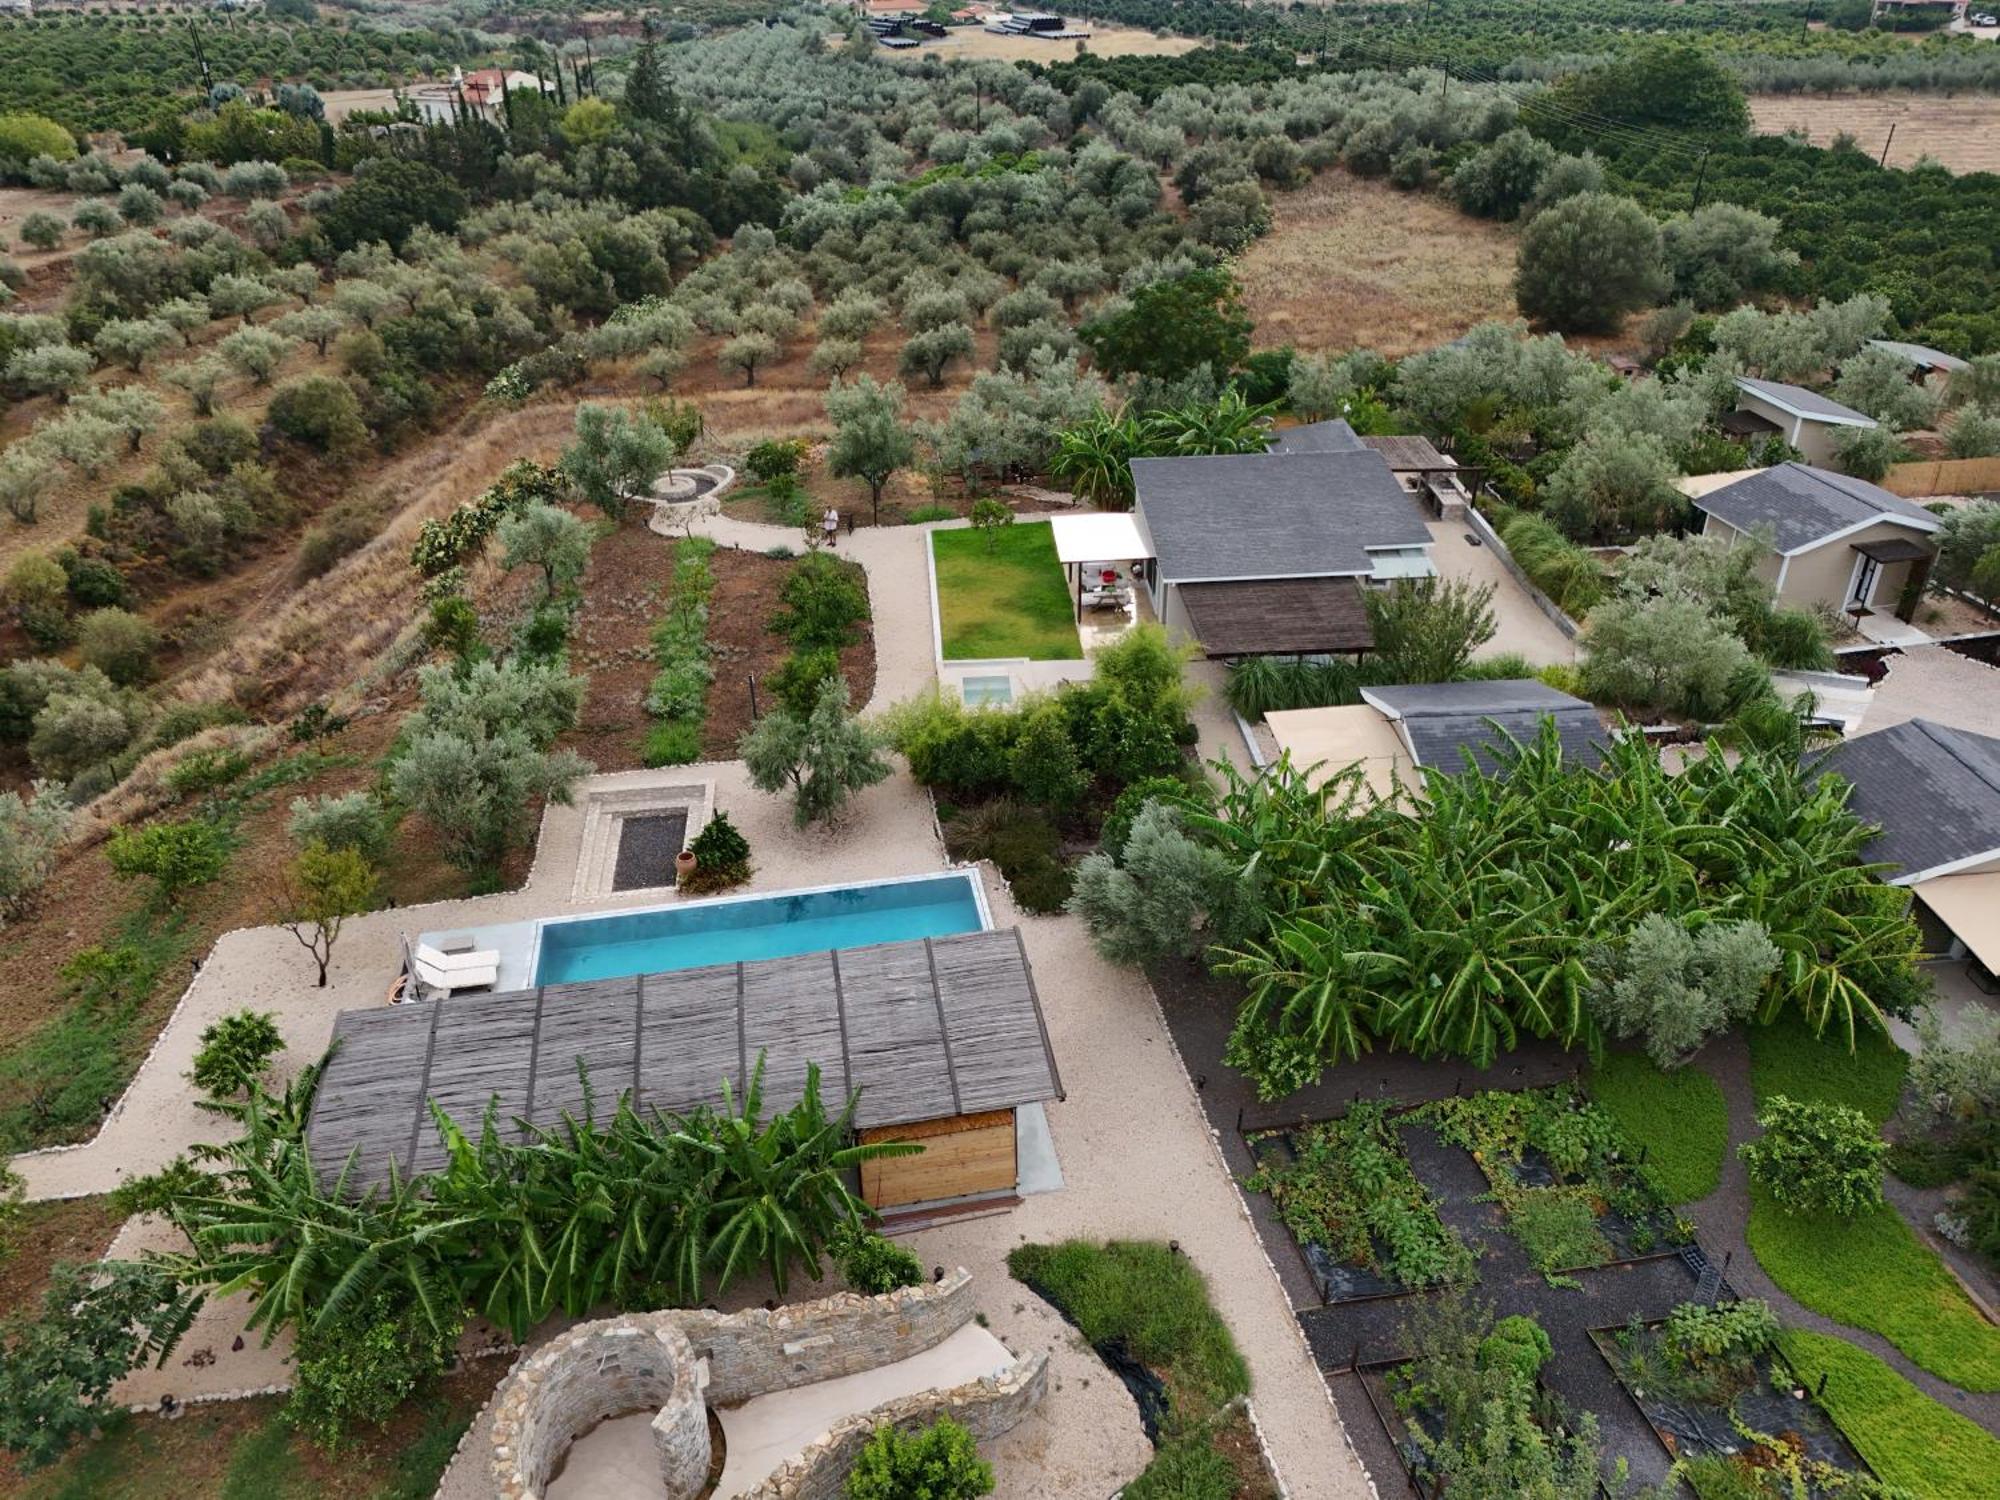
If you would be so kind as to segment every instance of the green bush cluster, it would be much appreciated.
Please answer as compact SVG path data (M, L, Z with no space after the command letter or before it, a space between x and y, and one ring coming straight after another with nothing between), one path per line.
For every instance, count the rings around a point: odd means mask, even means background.
M716 545L707 538L689 537L677 543L666 611L652 631L652 651L657 670L646 694L645 709L659 721L646 742L645 757L648 766L686 763L699 758L701 727L706 715L706 696L713 674L707 637L710 596L715 586L710 560Z
M1552 522L1532 512L1510 511L1497 521L1497 530L1508 551L1530 580L1572 619L1581 620L1609 591L1604 567L1596 558L1566 537Z
M740 1095L724 1087L721 1104L678 1115L639 1114L626 1094L613 1103L592 1096L582 1112L525 1139L490 1110L472 1132L435 1110L432 1123L447 1149L447 1166L436 1175L408 1178L363 1196L325 1177L307 1154L303 1134L318 1074L311 1069L278 1100L256 1089L240 1111L243 1134L203 1152L213 1171L199 1190L176 1194L166 1208L192 1248L179 1268L188 1286L241 1286L254 1304L247 1329L329 1334L380 1295L386 1315L425 1335L444 1336L473 1311L520 1338L554 1312L581 1318L600 1308L696 1304L745 1275L767 1274L782 1298L799 1268L817 1279L833 1235L870 1214L848 1184L861 1162L921 1150L914 1145L852 1145L855 1095L833 1110L822 1101L818 1069L810 1069L797 1104L766 1113L761 1053Z
M924 1279L923 1263L908 1249L892 1242L878 1232L855 1226L848 1226L836 1234L829 1245L829 1252L842 1277L853 1290L868 1295L879 1295L903 1288L920 1285Z
M1600 767L1578 765L1548 727L1534 742L1507 750L1493 774L1424 768L1425 809L1353 804L1354 775L1309 787L1294 778L1233 779L1220 811L1239 869L1254 856L1267 889L1267 932L1221 956L1220 968L1248 985L1227 1056L1273 1098L1309 1083L1330 1060L1355 1055L1377 1037L1418 1053L1468 1056L1483 1064L1523 1035L1555 1036L1571 1046L1601 1036L1589 1006L1596 944L1652 911L1727 915L1753 891L1762 922L1788 960L1767 981L1762 1010L1797 1009L1811 1027L1844 1038L1874 1031L1884 1011L1911 1003L1917 937L1905 908L1862 860L1868 827L1844 809L1845 789L1800 767L1794 755L1750 749L1733 761L1714 753L1671 775L1654 749L1635 736L1612 742ZM1329 859L1344 875L1325 880Z
M496 531L503 519L537 502L552 503L567 494L567 484L558 471L527 460L518 460L507 468L491 487L443 517L423 522L411 555L412 566L425 578L433 578L469 561Z
M680 884L689 893L706 893L726 889L746 882L751 872L749 844L724 811L717 810L688 847L697 860L695 872Z

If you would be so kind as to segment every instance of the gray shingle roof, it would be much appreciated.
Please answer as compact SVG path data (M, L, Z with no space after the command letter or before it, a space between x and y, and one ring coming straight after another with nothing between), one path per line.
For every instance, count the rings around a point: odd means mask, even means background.
M1365 449L1348 452L1277 453L1141 459L1131 461L1137 498L1164 580L1359 575L1372 571L1367 548L1428 546L1432 540L1421 510L1379 455Z
M1919 368L1929 370L1938 369L1954 372L1970 368L1968 362L1958 357L1930 347L1904 341L1881 339L1870 339L1867 346L1893 354Z
M1749 377L1737 377L1736 384L1740 389L1803 415L1810 420L1817 420L1846 425L1872 427L1878 425L1873 418L1807 388L1792 384Z
M1917 718L1837 745L1820 757L1816 765L1845 777L1854 787L1848 805L1859 817L1882 828L1865 851L1869 860L1893 862L1902 869L1890 878L1905 881L1944 865L1989 854L2000 856L2000 740Z
M1782 554L1802 551L1854 526L1879 520L1895 522L1926 533L1938 531L1941 522L1927 510L1872 483L1793 461L1751 474L1693 500L1696 507L1746 534L1767 526L1775 536L1775 549Z
M1488 774L1500 766L1493 749L1504 742L1502 733L1521 743L1538 737L1544 719L1553 719L1565 757L1593 767L1599 763L1609 737L1595 709L1589 703L1530 678L1364 688L1363 698L1400 724L1417 764L1449 771L1464 769L1463 751L1470 751L1477 766Z
M1334 452L1356 452L1366 446L1349 423L1341 419L1329 419L1272 432L1269 442L1269 451L1279 453Z

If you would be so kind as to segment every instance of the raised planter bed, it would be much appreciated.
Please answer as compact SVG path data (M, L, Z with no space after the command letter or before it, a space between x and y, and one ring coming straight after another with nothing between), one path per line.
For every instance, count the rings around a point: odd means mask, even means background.
M1250 1135L1247 1144L1259 1167L1245 1185L1270 1196L1300 1253L1323 1303L1330 1304L1399 1295L1443 1282L1469 1280L1474 1258L1462 1239L1440 1219L1437 1203L1410 1167L1396 1123L1384 1105L1358 1103L1342 1119Z
M1568 1087L1513 1093L1487 1093L1428 1104L1420 1113L1446 1141L1469 1150L1536 1269L1555 1280L1570 1271L1673 1254L1693 1238L1693 1226L1677 1215L1633 1157L1624 1138L1609 1115Z
M1695 1370L1669 1349L1661 1323L1590 1330L1592 1341L1671 1457L1678 1459L1720 1459L1742 1468L1768 1471L1774 1494L1834 1497L1857 1475L1873 1476L1856 1449L1781 1354L1774 1350L1720 1370Z

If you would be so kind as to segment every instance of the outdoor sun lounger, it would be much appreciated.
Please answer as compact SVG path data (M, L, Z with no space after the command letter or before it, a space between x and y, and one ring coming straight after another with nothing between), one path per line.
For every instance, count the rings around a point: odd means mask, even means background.
M420 942L414 949L411 966L415 978L423 985L449 994L464 989L491 988L497 983L499 955L497 949L447 953Z

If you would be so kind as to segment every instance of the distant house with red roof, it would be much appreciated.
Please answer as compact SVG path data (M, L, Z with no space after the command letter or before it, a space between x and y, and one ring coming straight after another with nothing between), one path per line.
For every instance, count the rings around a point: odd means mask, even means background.
M532 73L517 69L488 68L468 73L456 68L448 81L416 88L410 96L423 121L449 124L457 115L466 115L504 125L504 97L508 92L555 93L554 81L543 82Z

